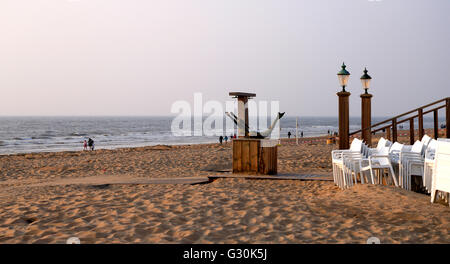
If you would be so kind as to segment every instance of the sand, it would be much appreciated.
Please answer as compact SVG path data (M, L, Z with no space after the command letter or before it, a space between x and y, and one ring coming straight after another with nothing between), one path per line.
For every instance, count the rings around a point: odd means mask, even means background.
M450 243L450 208L440 203L430 204L430 196L407 191L390 186L370 185L359 185L347 190L340 190L330 181L318 181L219 179L207 184L192 185L178 184L114 184L122 181L144 179L192 177L205 177L209 175L218 175L231 168L231 143L226 145L210 144L183 146L161 146L126 149L32 154L0 156L0 243L65 243L68 238L76 236L84 243L365 243L369 237L376 236L384 243ZM315 174L331 176L330 151L337 146L323 144L324 140L296 145L292 139L280 146L278 169L280 174Z

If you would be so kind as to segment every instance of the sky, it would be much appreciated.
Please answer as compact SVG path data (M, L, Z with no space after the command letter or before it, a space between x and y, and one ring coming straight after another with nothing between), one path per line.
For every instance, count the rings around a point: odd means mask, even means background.
M281 111L286 111L289 116L337 116L337 93L340 89L336 74L344 60L351 74L347 90L351 92L350 103L350 116L359 116L362 87L359 79L366 66L373 79L369 92L373 93L372 116L393 116L450 95L450 30L450 0L317 0L313 1L301 0L0 0L0 115L73 115L77 116L116 115L170 115L171 105L179 99L193 103L194 93L201 92L204 100L217 100L224 103L229 100L228 91L256 92L256 100L278 100Z

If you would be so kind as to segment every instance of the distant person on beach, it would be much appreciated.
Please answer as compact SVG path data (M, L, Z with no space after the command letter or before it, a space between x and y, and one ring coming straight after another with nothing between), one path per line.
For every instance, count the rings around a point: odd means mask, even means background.
M226 136L224 138L226 144L228 140L228 137Z
M87 142L85 139L84 141L83 148L84 146L83 150L87 150Z
M303 139L303 131L301 131L301 136Z
M222 144L223 140L223 136L220 136L219 139L220 144Z
M87 143L90 149L93 150L94 150L94 140L93 140L90 138L89 138Z
M288 134L288 138L292 137L291 136L291 132L289 130Z
M330 135L330 130L328 130L328 135Z

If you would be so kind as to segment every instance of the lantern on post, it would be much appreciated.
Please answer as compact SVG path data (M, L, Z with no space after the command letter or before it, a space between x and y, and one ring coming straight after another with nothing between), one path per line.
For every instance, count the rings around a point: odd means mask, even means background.
M365 68L363 72L365 73L360 78L362 85L363 90L364 88L364 93L360 95L361 99L361 132L362 140L369 146L371 146L371 102L372 94L369 94L368 91L371 79L373 78L366 73L368 72L366 68Z
M342 88L342 91L338 92L337 95L339 98L339 149L349 149L349 99L350 93L345 90L350 76L350 73L346 69L345 63L343 63L341 67L342 69L337 73L339 82Z

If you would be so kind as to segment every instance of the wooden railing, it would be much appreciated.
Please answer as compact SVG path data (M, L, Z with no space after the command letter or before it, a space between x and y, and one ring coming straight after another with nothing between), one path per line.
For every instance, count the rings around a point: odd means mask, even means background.
M446 138L450 138L450 97L448 97L420 107L402 114L385 120L377 123L368 127L350 133L349 136L351 136L362 132L363 130L370 129L371 133L375 133L384 130L386 131L386 138L396 142L398 135L398 125L409 121L410 131L410 143L413 144L415 139L414 138L414 119L418 117L418 135L420 140L424 135L423 120L423 116L430 113L433 113L434 119L434 124L433 128L434 132L434 138L438 138L439 125L438 114L438 110L442 108L446 108Z

